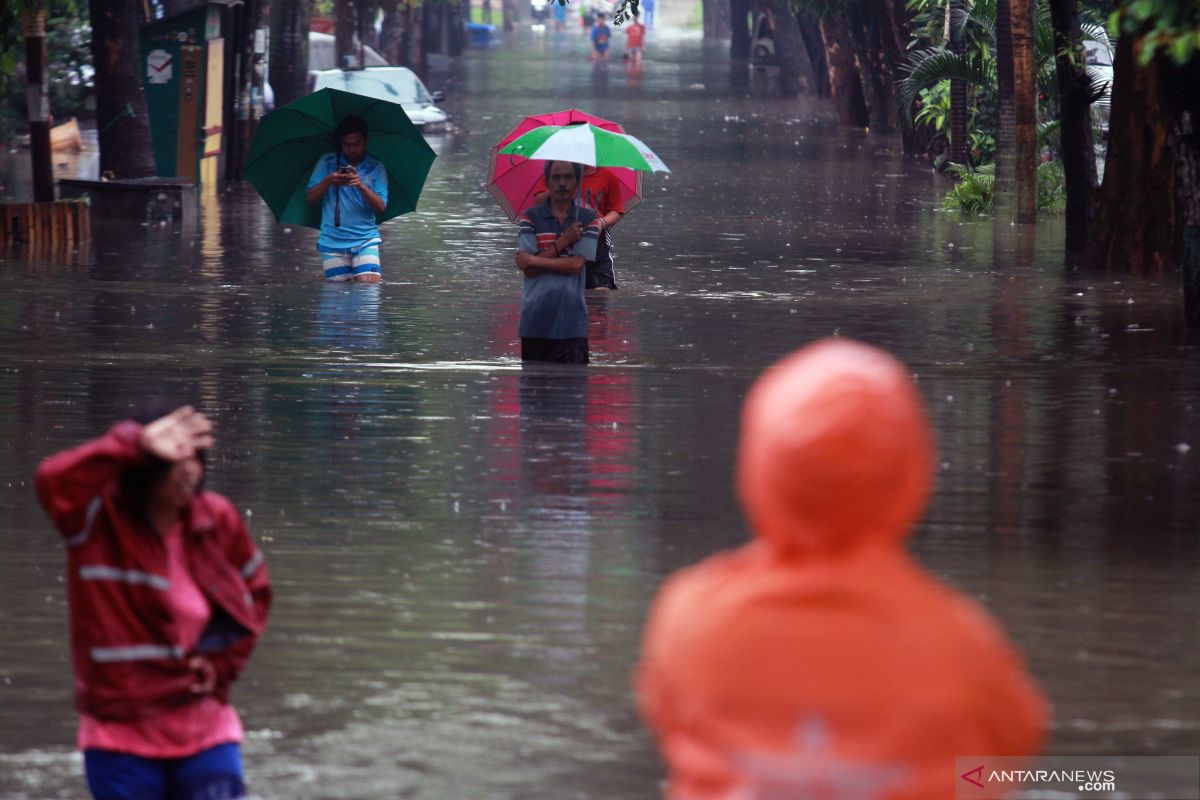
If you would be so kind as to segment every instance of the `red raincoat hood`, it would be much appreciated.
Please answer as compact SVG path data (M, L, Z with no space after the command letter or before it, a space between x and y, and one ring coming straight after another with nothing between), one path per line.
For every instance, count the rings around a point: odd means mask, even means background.
M789 555L828 554L865 544L893 544L906 538L925 506L932 481L933 449L929 425L909 372L899 361L882 351L849 339L824 339L781 360L754 384L744 405L737 472L739 493L756 536Z

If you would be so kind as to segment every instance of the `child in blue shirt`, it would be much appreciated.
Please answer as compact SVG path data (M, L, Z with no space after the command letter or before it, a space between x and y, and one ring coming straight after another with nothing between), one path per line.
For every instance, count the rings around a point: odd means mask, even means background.
M611 37L611 32L605 23L605 14L599 13L596 18L596 23L591 32L591 39L593 46L594 52L593 59L600 61L606 61L608 57L608 49Z

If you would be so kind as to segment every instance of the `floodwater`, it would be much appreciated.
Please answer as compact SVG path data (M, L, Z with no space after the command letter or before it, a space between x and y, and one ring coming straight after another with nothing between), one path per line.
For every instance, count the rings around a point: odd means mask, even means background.
M439 155L417 213L386 225L383 286L322 286L311 231L278 227L247 187L203 204L199 229L103 223L78 257L0 259L0 797L44 800L85 796L74 738L61 545L34 502L30 478L40 458L98 433L148 394L195 400L219 426L208 482L242 507L269 560L277 595L271 626L234 696L245 721L247 770L255 798L655 798L663 769L634 709L628 682L647 605L665 574L747 537L731 484L739 405L750 382L776 358L821 336L848 335L887 347L913 367L935 424L940 450L936 495L911 544L922 564L986 605L1005 624L1054 704L1053 754L1194 754L1200 744L1200 556L1200 347L1185 335L1176 278L1084 274L1063 264L1061 221L1046 220L1031 237L937 211L945 182L880 138L836 130L816 101L779 102L764 75L731 71L723 51L686 38L652 39L645 72L589 65L574 34L530 39L522 50L472 51L458 70L431 76L462 129L431 138ZM515 232L483 190L488 148L525 114L573 106L624 122L674 169L645 179L645 201L615 231L619 292L592 297L591 367L522 369L515 355L519 284L512 262Z

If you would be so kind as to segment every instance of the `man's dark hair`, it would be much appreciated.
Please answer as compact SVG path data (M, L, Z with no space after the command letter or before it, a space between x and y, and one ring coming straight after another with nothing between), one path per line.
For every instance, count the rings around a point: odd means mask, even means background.
M368 126L366 121L362 117L355 115L349 115L340 120L336 127L335 133L335 137L340 147L341 140L344 136L355 133L361 133L365 138L368 134Z
M550 187L550 176L553 165L557 161L553 160L547 160L544 165L544 179L548 192ZM574 170L577 184L581 184L583 171L583 165L578 163L568 162L563 162L572 165Z
M134 512L144 519L148 517L150 497L159 484L171 470L172 463L155 456L147 456L144 462L123 471L118 478L119 494ZM159 399L153 399L130 414L130 419L144 426L170 414L183 404ZM206 472L205 451L198 451L197 456ZM202 491L204 483L203 473L197 491Z

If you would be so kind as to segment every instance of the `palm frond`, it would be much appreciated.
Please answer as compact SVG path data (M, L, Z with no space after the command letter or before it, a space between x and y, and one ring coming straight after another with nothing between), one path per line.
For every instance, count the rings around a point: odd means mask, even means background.
M1044 145L1059 136L1061 128L1061 120L1056 119L1039 122L1037 136L1039 145Z
M1104 107L1109 107L1111 99L1111 81L1108 77L1089 72L1090 84L1090 103Z
M992 86L996 79L994 62L981 63L965 55L957 55L942 47L933 47L910 54L908 61L901 69L907 74L899 83L897 97L904 115L908 115L912 105L920 91L946 79L961 79L978 86Z
M960 7L952 10L951 15L951 26L955 36L964 36L970 28L978 29L984 33L989 43L993 45L996 40L995 19L996 19L995 0L980 0L969 9Z
M1039 0L1035 5L1034 14L1034 33L1033 42L1036 62L1040 65L1046 62L1054 63L1055 57L1055 48L1053 24L1048 3L1043 0Z

